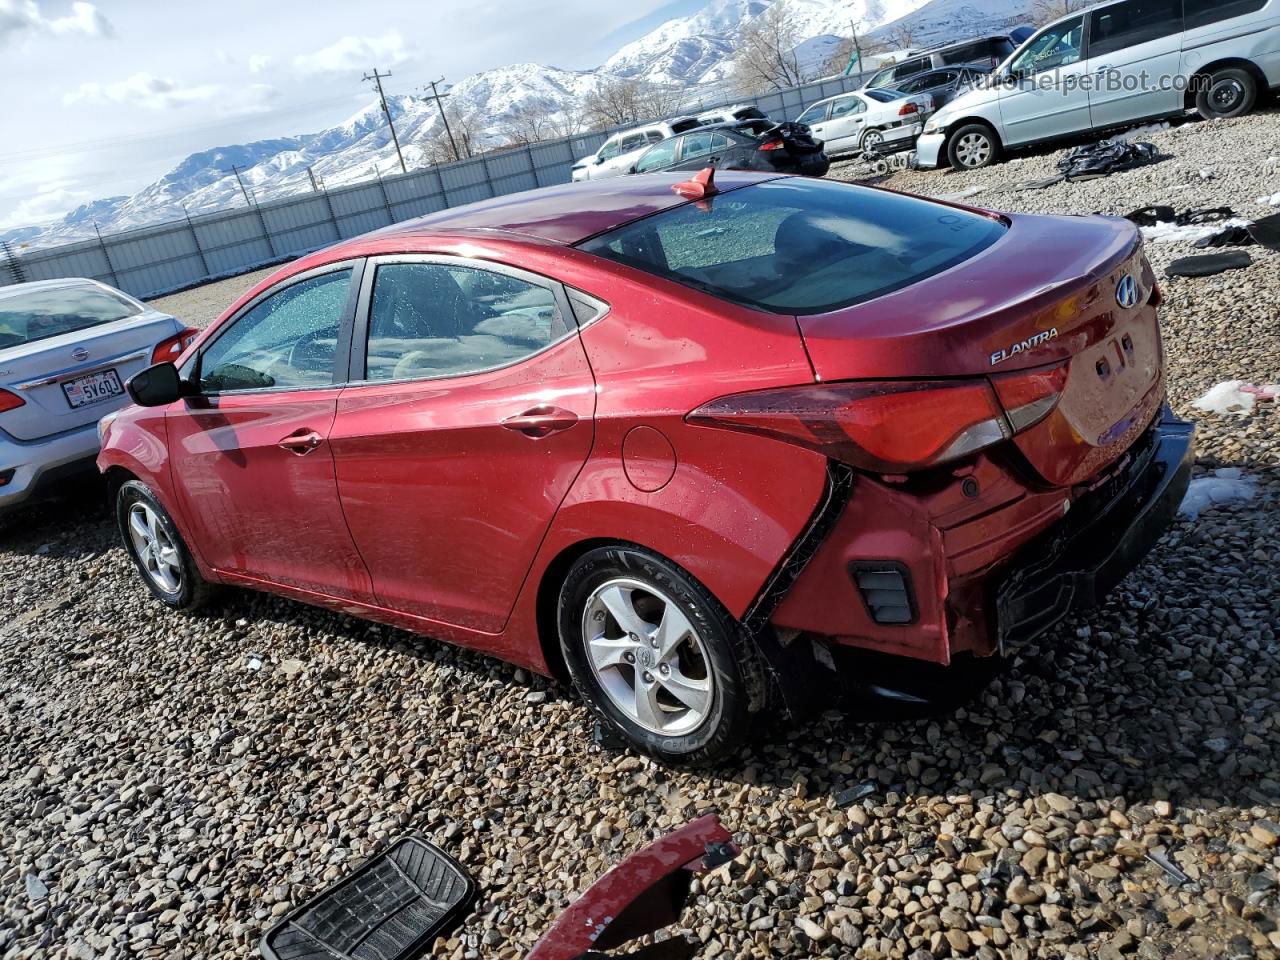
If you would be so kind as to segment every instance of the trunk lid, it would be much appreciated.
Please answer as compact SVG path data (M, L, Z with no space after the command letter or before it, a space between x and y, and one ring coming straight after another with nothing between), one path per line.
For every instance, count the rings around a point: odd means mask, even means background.
M120 385L149 365L154 346L184 329L173 317L147 309L136 315L71 332L0 349L0 387L23 399L24 404L0 414L0 429L19 440L33 441L92 424L108 413L129 403L127 394L110 395L115 386L109 372L113 371ZM73 407L67 387L75 398L86 401L81 406Z
M1140 237L1134 225L1116 218L1012 216L1004 238L949 270L875 300L831 313L797 318L818 379L825 381L866 379L988 377L1066 363L1067 375L1059 403L1048 417L1014 437L1014 442L1045 481L1057 485L1079 484L1118 458L1150 421L1163 398L1162 358L1156 312L1155 277L1140 251Z

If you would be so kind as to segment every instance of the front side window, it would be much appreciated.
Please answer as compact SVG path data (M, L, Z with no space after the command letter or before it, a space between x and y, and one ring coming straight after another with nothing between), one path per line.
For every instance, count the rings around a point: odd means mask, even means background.
M993 56L994 44L992 40L987 39L948 50L941 54L942 61L946 64L962 64L988 61Z
M377 268L370 311L366 363L366 380L379 381L457 376L505 366L537 353L570 333L572 321L564 320L551 289L511 276L477 268L436 263L410 262L381 265Z
M1090 14L1090 57L1094 58L1182 32L1182 0L1128 0L1122 3L1101 8Z
M1006 232L1002 222L900 194L866 190L822 180L787 179L756 184L631 223L580 244L583 250L702 290L720 298L776 313L813 315L863 302L923 280L968 259L998 241Z
M679 139L670 139L648 149L639 159L636 165L637 173L644 173L660 169L674 163L677 147L679 143Z
M602 161L606 161L619 155L620 151L620 139L613 139L606 142L600 149L596 157Z
M202 392L209 393L279 387L297 388L323 386L333 382L340 328L349 293L352 271L348 269L304 279L268 297L240 316L228 330L213 341L199 357L199 384Z
M1084 17L1076 17L1050 28L1029 42L1023 52L1012 64L1013 72L1025 75L1032 75L1053 70L1076 63L1081 59L1083 49Z
M79 331L139 315L143 312L139 306L103 288L80 283L0 296L0 349Z
M1190 30L1238 17L1257 12L1266 6L1267 0L1185 0L1185 29Z

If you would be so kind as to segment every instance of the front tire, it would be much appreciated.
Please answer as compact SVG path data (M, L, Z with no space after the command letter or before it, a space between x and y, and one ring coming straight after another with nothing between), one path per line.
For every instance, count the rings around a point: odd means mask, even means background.
M639 750L669 765L711 765L729 758L748 740L755 714L765 706L767 681L762 658L744 629L703 586L673 563L643 548L620 545L594 549L578 560L568 574L560 592L558 615L561 650L575 687L586 704Z
M120 486L116 495L116 518L125 547L151 593L165 605L175 610L194 611L207 603L216 594L216 587L202 577L170 516L149 488L139 480L130 480Z
M1001 155L1001 146L998 138L990 128L982 124L969 124L956 131L948 142L948 157L953 169L962 170L972 170L988 166L998 161Z
M1214 72L1196 95L1196 110L1205 119L1228 119L1244 115L1252 109L1257 99L1257 84L1253 76L1246 70L1238 68L1227 68Z

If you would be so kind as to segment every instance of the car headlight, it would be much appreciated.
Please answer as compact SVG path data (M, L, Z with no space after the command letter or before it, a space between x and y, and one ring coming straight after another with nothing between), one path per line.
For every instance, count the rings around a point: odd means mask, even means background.
M98 421L97 428L98 441L100 446L104 443L111 426L118 415L120 411L114 411L107 414Z
M936 113L929 118L924 127L924 134L928 135L940 133L946 127L946 118L940 113Z

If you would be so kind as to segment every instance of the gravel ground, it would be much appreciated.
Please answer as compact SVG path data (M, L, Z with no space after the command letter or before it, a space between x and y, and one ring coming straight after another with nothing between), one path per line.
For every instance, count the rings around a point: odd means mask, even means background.
M1280 954L1280 674L1277 495L1280 491L1280 422L1271 403L1244 417L1200 416L1188 403L1219 379L1280 380L1280 257L1256 253L1253 267L1214 279L1165 281L1164 319L1174 408L1199 422L1199 471L1236 466L1258 482L1258 498L1182 521L1099 612L1073 620L1015 656L993 682L960 708L877 722L847 709L771 735L737 767L717 774L672 772L592 745L585 714L565 690L479 656L282 600L236 592L218 609L193 619L168 614L149 601L91 497L22 514L0 539L0 766L0 957L244 957L274 919L398 835L418 829L458 856L477 880L481 898L460 933L437 946L439 956L519 957L566 904L621 855L715 807L745 849L738 861L697 885L680 934L704 943L700 956L1015 957L1275 957ZM1263 213L1254 198L1280 191L1276 114L1162 132L1151 138L1173 158L1149 169L1040 192L1001 189L1052 172L1049 154L973 174L897 173L888 185L937 194L986 186L971 202L1022 210L1117 213L1158 201L1184 206L1232 205L1244 216ZM248 277L164 300L189 320L216 313ZM1177 887L1146 854L1163 855L1190 877ZM1151 246L1157 268L1187 248ZM865 784L866 798L839 807L838 793Z
M242 294L256 284L281 268L279 264L270 267L192 288L178 293L152 299L148 303L156 309L168 313L193 326L202 329L211 323Z

